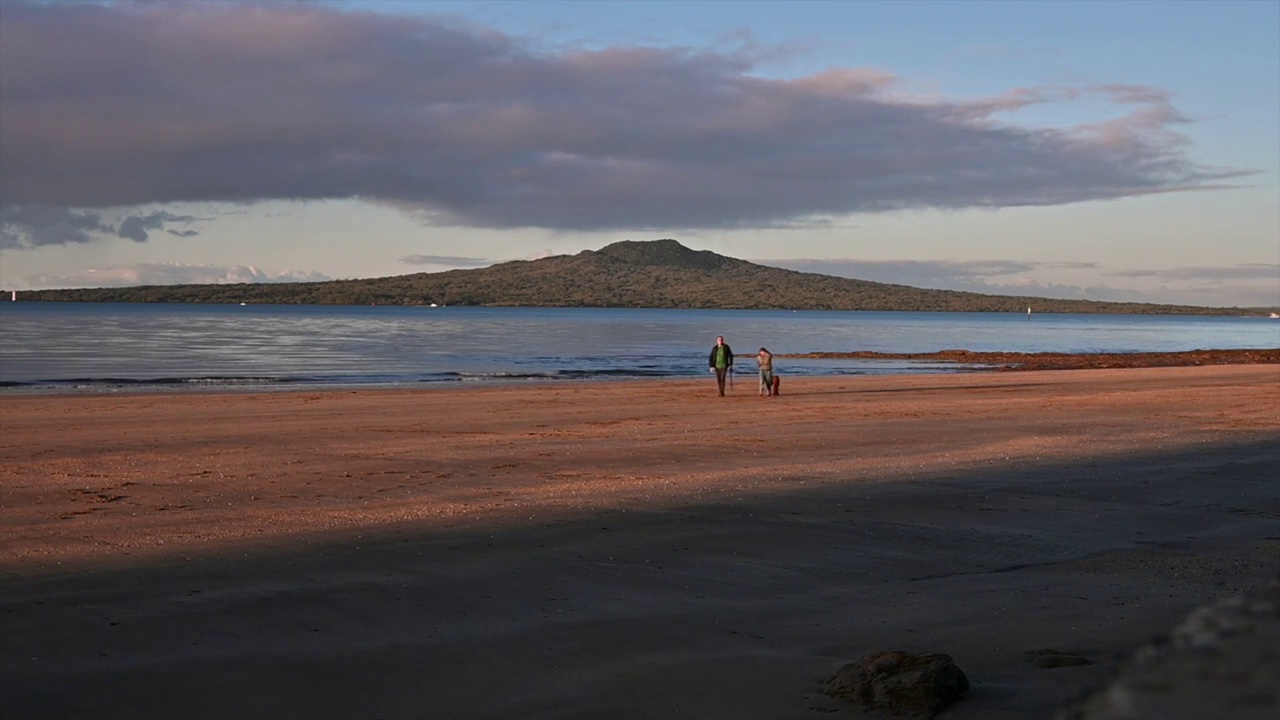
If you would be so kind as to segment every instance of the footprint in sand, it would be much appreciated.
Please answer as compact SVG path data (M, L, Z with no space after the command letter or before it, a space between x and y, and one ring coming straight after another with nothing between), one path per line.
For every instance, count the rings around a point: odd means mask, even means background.
M1086 656L1052 649L1040 649L1025 653L1026 660L1039 669L1054 669L1064 667L1084 666L1094 664L1094 662Z

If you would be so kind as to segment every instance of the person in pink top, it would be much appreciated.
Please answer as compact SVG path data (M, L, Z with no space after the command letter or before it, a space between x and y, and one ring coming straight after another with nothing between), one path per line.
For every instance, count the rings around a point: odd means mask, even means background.
M761 347L756 358L759 371L759 396L773 396L773 376L772 355L766 348Z

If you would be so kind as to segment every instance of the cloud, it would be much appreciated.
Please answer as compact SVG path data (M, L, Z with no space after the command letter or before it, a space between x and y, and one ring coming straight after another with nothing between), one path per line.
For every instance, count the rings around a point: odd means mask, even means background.
M1160 89L1116 84L1089 88L1016 88L995 98L949 100L905 95L892 74L872 68L838 68L803 78L767 78L751 73L764 54L759 48L702 52L673 46L544 51L522 39L437 18L344 10L327 4L265 3L6 3L0 34L0 138L6 157L0 168L0 204L103 208L179 202L359 198L419 211L434 224L495 228L534 227L560 230L691 229L791 226L830 216L901 209L1045 205L1226 186L1249 172L1205 167L1192 160L1178 127L1187 122ZM1023 127L1001 118L1031 104L1109 102L1113 115L1079 127Z
M986 278L1003 277L1031 272L1040 265L1031 262L1000 260L966 261L867 261L836 259L799 259L759 260L758 263L801 271L895 284L946 289L969 289L986 286Z
M1170 279L1193 280L1247 280L1252 279L1269 280L1275 283L1276 287L1280 289L1280 264L1253 263L1219 267L1181 267L1158 272L1156 276Z
M199 219L192 216L181 216L162 211L141 215L129 215L122 220L118 227L105 222L101 213L93 210L82 211L47 205L19 205L0 208L0 248L29 249L42 246L81 244L91 242L99 235L114 236L139 242L149 240L149 231L162 229L166 223L176 222L189 224ZM180 237L189 237L200 234L193 230L168 230L169 233Z
M437 265L464 268L484 267L493 264L493 261L481 258L454 256L428 255L415 254L404 257L399 260L400 263L414 265Z
M287 271L271 274L252 266L237 265L229 266L171 263L141 263L100 268L91 268L76 274L48 274L29 277L25 279L30 288L123 287L151 285L258 283L323 281L332 279L322 274L308 271Z
M117 231L119 237L144 243L149 237L148 231L162 229L165 223L174 222L191 223L197 219L191 216L179 216L163 211L144 215L131 215L122 220ZM186 237L199 233L191 231L170 231L171 234Z
M1163 285L1145 288L1119 287L1103 284L1042 283L1030 278L1021 278L1015 283L981 283L961 289L988 294L1104 301L1188 305L1207 307L1280 307L1280 287L1252 284L1240 284L1230 285L1216 284L1189 286Z
M756 260L761 264L808 272L916 287L1005 295L1128 302L1180 304L1219 307L1270 307L1280 304L1280 264L1247 264L1223 267L1178 268L1171 270L1135 269L1103 272L1104 276L1135 279L1150 278L1161 283L1150 287L1115 287L1104 284L1085 285L1039 281L1033 276L1047 270L1098 270L1099 264L1091 262L1034 262L999 260L971 261L864 261L841 259L806 259Z
M104 223L99 213L91 211L74 211L66 207L36 206L0 207L0 248L26 249L42 246L80 244L91 242L94 238L91 233L102 232L114 233L114 228Z
M1078 270L1091 270L1099 268L1099 264L1095 262L1065 261L1039 263L1044 267L1065 269Z

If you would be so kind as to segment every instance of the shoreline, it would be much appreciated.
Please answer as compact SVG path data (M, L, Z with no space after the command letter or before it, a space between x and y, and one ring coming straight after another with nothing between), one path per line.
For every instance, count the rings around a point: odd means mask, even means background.
M0 709L10 716L169 718L275 717L640 718L688 716L758 720L824 716L846 707L820 693L822 680L844 663L874 651L948 652L971 678L972 691L946 715L961 720L1044 717L1113 673L1127 654L1201 603L1256 586L1280 565L1280 491L1269 475L1280 460L1280 374L1270 365L791 378L778 398L756 398L753 385L718 399L713 380L485 386L447 393L368 389L257 393L14 396L0 402L1 613L7 642L0 650ZM1084 656L1094 664L1046 670L1025 659L1045 647Z
M1058 353L986 352L963 350L947 350L924 353L889 353L868 351L836 352L776 353L775 359L830 359L909 360L937 363L937 369L873 374L877 376L924 376L1012 371L1143 368L1230 365L1280 364L1280 348L1255 349L1247 348L1160 352L1109 353ZM444 380L397 382L311 383L289 380L243 382L244 378L193 378L187 382L170 379L163 381L131 380L113 385L106 383L67 388L64 383L42 385L37 381L0 383L0 398L30 396L107 396L227 393L271 393L347 391L357 390L414 391L484 387L516 387L528 385L633 382L686 382L702 376L700 372L688 375L621 377L606 376L561 378L553 377L492 378L473 380L456 378ZM739 374L746 382L754 382L753 354L739 355L744 371ZM826 375L787 376L784 365L776 374L792 378L828 378L873 376L869 373ZM219 379L227 382L205 382Z

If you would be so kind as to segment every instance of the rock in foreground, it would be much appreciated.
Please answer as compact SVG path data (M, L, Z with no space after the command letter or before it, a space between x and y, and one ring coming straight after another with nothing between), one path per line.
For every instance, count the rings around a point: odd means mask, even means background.
M938 653L916 654L898 651L868 654L856 662L845 665L828 681L826 692L833 697L858 703L869 709L901 715L912 715L930 717L961 697L968 690L969 684L966 676L949 655Z

